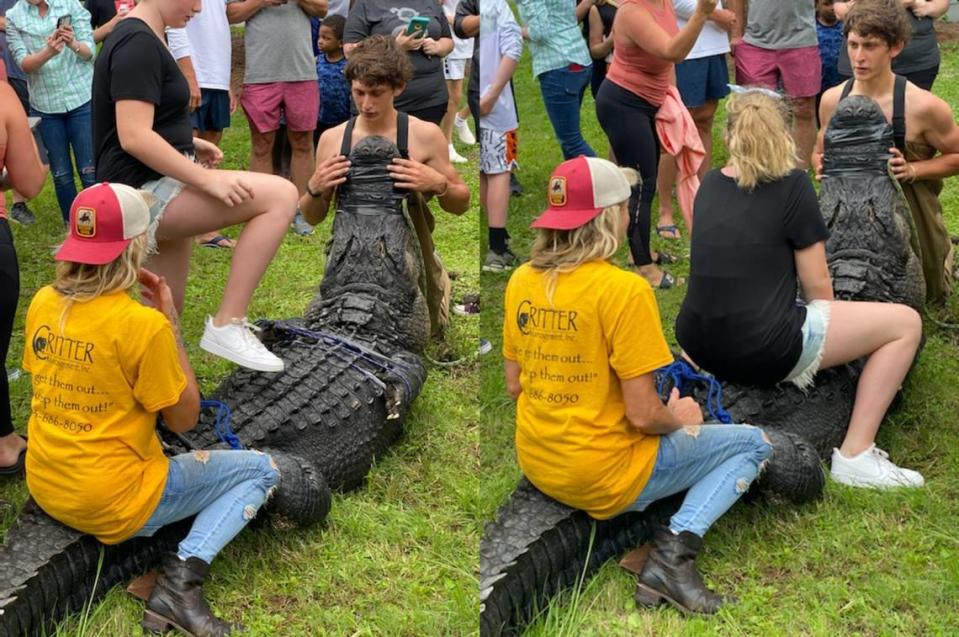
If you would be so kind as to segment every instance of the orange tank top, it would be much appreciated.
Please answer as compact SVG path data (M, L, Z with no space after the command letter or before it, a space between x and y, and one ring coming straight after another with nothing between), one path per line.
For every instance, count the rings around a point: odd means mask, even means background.
M614 50L613 61L607 73L607 79L656 106L661 106L670 83L670 75L674 66L672 62L656 57L630 40L625 35L617 33L614 22L613 36L614 40ZM650 14L658 25L672 38L679 32L675 11L671 0L663 0L663 8L654 8L648 0L622 0L620 6L634 3Z

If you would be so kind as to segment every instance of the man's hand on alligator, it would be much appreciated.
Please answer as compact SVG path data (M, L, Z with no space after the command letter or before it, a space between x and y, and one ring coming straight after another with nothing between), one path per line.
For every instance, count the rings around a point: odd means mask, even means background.
M313 174L309 179L307 185L309 191L329 200L335 187L345 182L351 164L345 155L334 155L318 164Z
M895 178L899 181L911 183L915 181L917 177L917 169L913 163L908 162L900 150L896 146L889 149L892 156L889 161L890 170Z
M416 191L429 195L443 196L449 188L448 178L430 166L415 160L410 159L394 158L389 168L390 175L394 180L395 187L406 190Z

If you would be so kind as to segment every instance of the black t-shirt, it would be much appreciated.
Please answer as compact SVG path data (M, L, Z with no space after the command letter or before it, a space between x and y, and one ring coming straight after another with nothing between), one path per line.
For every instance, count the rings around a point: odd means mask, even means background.
M116 8L114 0L85 0L84 5L91 16L91 24L94 29L104 25L116 15ZM128 3L132 10L134 4L132 0Z
M741 190L733 179L714 169L704 177L694 204L694 227L691 240L691 264L688 291L676 321L677 341L697 364L721 379L757 385L769 385L783 380L797 362L802 350L801 328L806 314L805 307L797 304L797 275L793 252L826 239L828 235L813 187L805 173L797 170L778 181L760 184L751 192Z
M432 39L451 38L451 28L440 3L433 0L357 0L349 12L344 31L344 43L356 43L371 35L386 35L395 37L400 32L405 32L412 18L418 15L430 18L427 34ZM448 95L443 70L443 57L427 55L419 49L407 53L413 68L413 76L403 93L395 99L394 106L401 111L413 111L448 103Z
M121 100L136 100L152 103L155 107L153 130L180 152L191 154L194 150L191 125L188 110L190 92L187 82L166 46L143 21L135 18L128 18L119 22L107 39L96 61L92 91L93 141L96 154L96 173L99 180L123 183L137 188L148 181L160 178L160 174L127 153L121 148L117 132L115 103Z

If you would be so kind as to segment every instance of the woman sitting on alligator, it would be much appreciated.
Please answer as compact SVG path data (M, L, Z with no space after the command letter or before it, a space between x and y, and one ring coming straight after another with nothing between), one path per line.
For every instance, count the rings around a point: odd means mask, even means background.
M730 157L726 166L706 174L695 201L689 289L676 321L676 337L688 357L720 379L756 386L788 380L803 390L813 384L815 372L866 357L846 437L832 456L832 479L847 485L875 488L924 485L920 473L896 466L873 442L881 421L915 357L921 336L922 322L915 309L900 304L835 301L824 246L828 234L811 184L805 172L794 170L796 149L791 137L785 103L773 92L754 88L734 95L727 104L726 142ZM801 284L803 302L797 304L797 274Z
M507 389L516 402L516 445L519 464L529 480L547 495L600 519L644 509L657 500L688 489L682 505L666 527L657 530L648 559L639 577L636 599L641 606L655 606L667 601L685 612L714 613L724 600L705 587L694 565L705 531L743 495L772 449L760 429L743 425L702 426L702 412L692 398L681 398L675 390L665 406L656 392L652 371L673 361L661 330L658 308L651 286L645 279L609 263L625 238L631 183L620 169L603 159L580 157L560 164L549 181L549 208L531 224L539 231L528 262L515 271L505 293L504 350Z
M200 394L178 328L177 314L169 287L163 278L140 267L147 252L146 232L152 216L143 194L126 185L104 183L81 191L71 207L69 236L55 255L59 262L54 283L38 291L28 310L25 328L30 338L23 357L24 368L33 375L33 394L26 461L28 490L39 506L52 517L109 545L138 536L151 536L163 526L196 515L192 527L175 552L165 557L162 572L147 604L143 625L148 630L163 632L171 625L192 635L217 637L230 634L231 626L213 616L202 597L202 583L212 559L254 516L280 478L269 456L253 451L200 451L166 458L155 432L158 413L173 432L187 432L197 424ZM139 282L143 298L155 307L144 307L131 298L128 291Z

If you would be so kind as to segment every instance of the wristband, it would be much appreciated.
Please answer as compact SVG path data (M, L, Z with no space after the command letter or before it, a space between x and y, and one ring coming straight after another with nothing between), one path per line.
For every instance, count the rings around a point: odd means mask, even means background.
M309 185L309 181L307 181L306 186L306 190L309 195L314 199L319 198L326 198L322 191L316 192L311 189Z
M436 194L435 197L440 198L446 195L448 191L449 187L449 178L445 179L445 186L442 192Z

